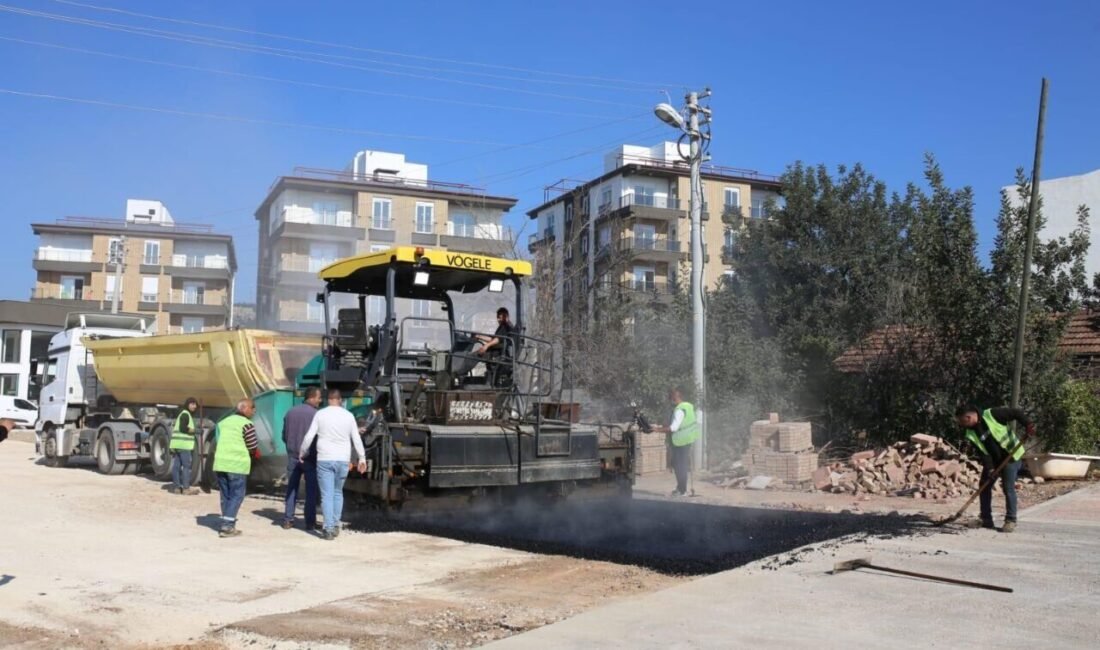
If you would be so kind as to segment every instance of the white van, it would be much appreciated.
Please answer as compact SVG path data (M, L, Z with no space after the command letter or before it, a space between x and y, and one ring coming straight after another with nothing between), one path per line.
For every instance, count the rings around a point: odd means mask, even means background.
M0 396L0 418L8 418L14 421L21 428L32 429L38 417L38 409L37 405L27 400L11 396Z

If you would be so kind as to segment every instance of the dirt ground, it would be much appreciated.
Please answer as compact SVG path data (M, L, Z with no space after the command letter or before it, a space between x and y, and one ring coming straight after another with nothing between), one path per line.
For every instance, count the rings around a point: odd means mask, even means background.
M950 514L963 500L916 503L908 498L864 498L798 491L724 489L702 480L696 482L697 498L666 499L672 477L663 475L640 479L633 506L589 509L583 519L564 509L561 520L533 517L517 522L432 520L428 526L361 526L328 543L302 530L285 531L276 525L282 502L270 497L248 497L241 511L240 538L225 540L216 537L217 493L184 498L166 493L165 486L145 476L101 476L89 468L52 469L35 462L32 444L11 440L0 446L0 518L7 523L0 548L0 648L183 648L194 650L409 647L443 648L476 646L558 621L612 601L663 589L698 576L865 530L867 534L908 535L914 518L889 513ZM1022 499L1026 505L1078 486L1073 482L1029 486ZM691 563L676 555L677 548L692 553ZM704 550L714 553L701 564L697 556Z

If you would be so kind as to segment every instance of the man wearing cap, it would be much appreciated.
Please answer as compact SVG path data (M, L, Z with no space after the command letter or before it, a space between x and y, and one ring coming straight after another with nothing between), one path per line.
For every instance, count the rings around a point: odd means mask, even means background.
M191 486L193 452L195 447L195 435L196 429L194 415L198 408L198 401L194 398L187 398L175 421L169 444L169 452L172 456L172 476L173 484L170 492L177 494L195 495L199 493L198 489Z

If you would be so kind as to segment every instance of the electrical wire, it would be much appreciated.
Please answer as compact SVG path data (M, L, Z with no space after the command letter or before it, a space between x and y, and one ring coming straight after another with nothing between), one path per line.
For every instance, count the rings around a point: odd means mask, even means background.
M125 55L114 53L4 36L0 36L0 41L36 46L127 61L228 76L239 78L280 83L312 88L413 100L443 103L481 108L535 113L571 117L606 119L613 119L609 116L569 112L546 109L522 107L398 93L327 84L225 70Z
M225 121L229 122L304 129L378 137L464 144L499 146L513 146L498 142L450 138L410 134L403 134L352 128L303 123L288 122L224 114L208 113L138 105L23 91L4 88L0 88L0 93L30 98L44 99L104 107ZM520 147L543 148L536 145L514 145Z
M521 67L411 54L395 51L355 46L268 32L264 32L210 23L146 14L67 0L52 0L56 3L104 12L110 12L128 16L250 35L339 49L444 63L535 74L610 83L626 84L650 87L657 86L675 87L681 84L667 83L652 83L596 76L540 70Z
M529 95L608 105L626 106L636 108L636 104L524 89L407 72L388 70L328 60L319 57L336 58L332 55L255 45L156 29L146 28L36 11L7 5L0 5L0 11L31 17L40 18L101 29L190 44L270 56L374 73L408 77L419 79Z

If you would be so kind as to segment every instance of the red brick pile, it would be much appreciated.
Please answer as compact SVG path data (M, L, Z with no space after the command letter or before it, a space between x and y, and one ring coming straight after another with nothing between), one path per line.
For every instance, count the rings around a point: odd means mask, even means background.
M819 490L840 493L909 496L916 498L940 499L968 494L979 487L981 464L968 458L953 446L937 437L924 434L915 434L907 441L898 442L886 449L854 453L847 462L837 462L818 468L813 474L814 487Z

